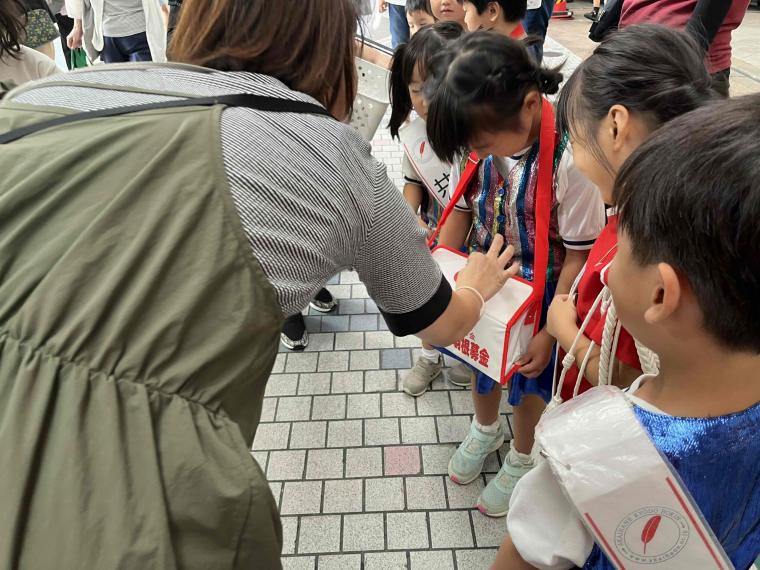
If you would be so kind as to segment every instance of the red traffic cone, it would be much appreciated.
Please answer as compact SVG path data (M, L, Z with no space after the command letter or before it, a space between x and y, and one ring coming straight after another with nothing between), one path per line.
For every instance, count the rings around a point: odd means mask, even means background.
M573 16L573 12L568 9L566 0L556 0L553 13L552 15L552 19L571 19Z

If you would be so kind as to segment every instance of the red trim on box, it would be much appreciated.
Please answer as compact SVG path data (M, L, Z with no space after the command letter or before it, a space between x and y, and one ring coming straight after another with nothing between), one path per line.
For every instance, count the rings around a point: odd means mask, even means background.
M597 525L588 512L583 514L587 520L592 527L596 536L598 536L602 541L607 553L612 557L619 568L619 570L625 570L625 568L613 549L611 547L609 543L602 533L601 529Z
M711 556L720 570L724 570L724 567L718 558L712 547L704 534L701 527L692 511L673 482L670 477L666 477L666 481L681 506L688 516L692 524L695 528L703 543L709 552Z

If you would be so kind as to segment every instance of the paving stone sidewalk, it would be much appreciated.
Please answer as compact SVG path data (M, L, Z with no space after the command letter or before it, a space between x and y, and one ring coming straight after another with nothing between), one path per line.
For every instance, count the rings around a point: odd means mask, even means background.
M287 570L482 570L489 567L505 534L505 519L489 519L473 508L478 495L496 473L508 449L507 444L487 459L483 475L468 486L455 485L447 476L447 462L468 431L473 411L470 391L437 379L428 393L416 399L400 391L400 377L419 355L420 343L415 337L394 338L354 272L343 272L327 286L341 303L333 315L312 313L305 317L311 340L305 353L280 352L267 387L260 424L252 452L266 474L281 512L284 536L283 566ZM401 189L401 148L382 127L373 141L373 154L387 164L389 175ZM548 65L565 64L568 75L579 61L551 39L546 45ZM509 422L510 410L505 402L501 410Z

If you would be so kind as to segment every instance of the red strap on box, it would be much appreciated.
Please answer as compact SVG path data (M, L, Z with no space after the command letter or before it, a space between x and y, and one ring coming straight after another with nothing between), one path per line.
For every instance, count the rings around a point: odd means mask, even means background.
M555 129L555 118L552 104L544 98L542 104L542 115L539 148L538 176L535 207L536 241L534 245L534 269L533 290L536 332L538 332L539 320L544 294L549 253L549 228L553 191L553 167L556 138ZM468 162L455 191L445 209L433 234L427 244L432 247L449 215L468 188L479 166L478 157L472 152L468 157Z
M536 240L534 246L534 259L533 268L534 272L533 285L536 308L536 333L539 329L539 319L543 301L549 254L549 229L553 192L554 167L553 167L556 138L555 129L555 118L552 104L547 100L543 98L542 107L542 116L539 149L538 176L535 208Z

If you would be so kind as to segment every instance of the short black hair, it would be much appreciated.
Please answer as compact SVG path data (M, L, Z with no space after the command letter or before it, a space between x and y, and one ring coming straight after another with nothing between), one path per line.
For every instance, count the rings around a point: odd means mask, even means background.
M559 132L569 132L572 139L581 141L599 162L612 172L611 167L595 140L599 124L613 105L620 105L648 120L652 130L674 118L695 109L713 99L715 94L711 88L710 77L703 61L703 53L694 39L685 33L659 25L646 24L630 26L610 34L576 70L563 87L557 102L557 122Z
M496 3L501 7L505 18L507 22L515 22L523 20L527 13L527 0L466 0L476 8L478 14L482 14L490 3Z
M760 136L760 94L716 102L675 119L664 126L628 158L615 184L615 194L619 210L619 229L631 240L633 258L642 265L667 262L690 284L702 312L704 329L724 346L734 351L760 354Z
M25 41L26 11L25 7L20 0L0 0L0 59L8 57L16 59L19 55L21 48L21 44Z
M449 44L433 59L425 85L425 93L428 103L427 131L431 147L441 159L451 162L455 154L467 148L478 133L512 128L527 94L533 90L546 94L557 93L563 77L559 70L543 68L537 64L523 42L490 32L481 31L468 34Z
M407 119L412 109L412 103L409 93L409 87L415 67L419 70L423 78L428 74L429 68L434 55L442 49L448 42L461 36L464 32L462 26L455 22L446 22L442 21L422 28L406 43L400 44L395 50L390 68L390 77L389 86L391 105L391 116L389 122L389 127L392 137L397 137L399 129Z
M430 0L406 0L406 13L411 14L418 11L422 11L434 17L431 6Z

